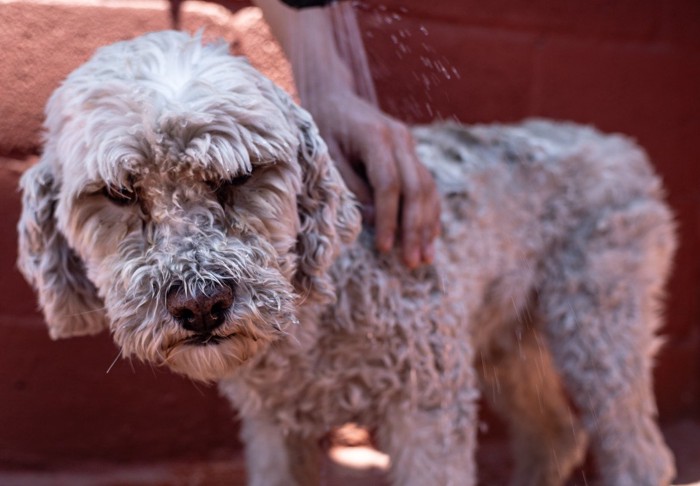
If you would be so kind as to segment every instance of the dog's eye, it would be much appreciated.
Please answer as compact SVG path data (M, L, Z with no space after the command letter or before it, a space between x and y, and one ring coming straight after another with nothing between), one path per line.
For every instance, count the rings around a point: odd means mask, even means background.
M239 187L243 185L251 179L252 174L242 174L232 178L222 181L211 182L207 182L207 183L213 191L220 192L224 192L231 187Z
M217 184L209 183L210 187L215 193L220 204L225 205L229 201L232 194L231 188L242 186L252 178L252 174L242 174L223 182L219 181Z
M131 189L126 187L118 187L108 186L104 188L103 192L106 197L115 204L121 206L125 206L134 204L137 200L137 196L135 192Z
M251 179L252 175L252 174L247 173L249 174L242 174L231 179L227 182L227 185L238 187L243 185Z

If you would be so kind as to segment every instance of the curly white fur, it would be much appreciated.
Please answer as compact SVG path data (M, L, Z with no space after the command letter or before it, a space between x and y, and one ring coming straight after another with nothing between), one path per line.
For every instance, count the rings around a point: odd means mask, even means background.
M42 160L23 177L24 209L20 223L20 269L37 290L53 338L95 333L108 326L125 356L134 356L201 380L216 381L243 416L251 485L309 484L315 477L316 441L331 428L352 421L375 429L380 446L392 456L392 481L404 485L473 485L477 388L479 378L487 397L512 427L517 463L514 485L559 485L582 459L589 440L605 485L668 485L674 464L656 425L651 373L662 290L675 246L674 226L658 180L642 152L629 140L571 124L532 121L513 126L438 125L415 128L418 153L436 177L443 204L443 230L434 265L409 272L394 255L376 255L369 231L360 232L359 214L308 114L240 58L229 56L224 45L207 45L182 33L162 32L106 47L66 79L47 105L47 142ZM197 341L167 310L168 293L178 285L191 295L225 283L234 289L235 300L210 342ZM569 394L582 421L569 409L564 390Z

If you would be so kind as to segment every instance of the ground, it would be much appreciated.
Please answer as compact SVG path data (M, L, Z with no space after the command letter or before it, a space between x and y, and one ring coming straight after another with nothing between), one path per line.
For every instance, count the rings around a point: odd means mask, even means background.
M66 470L28 471L0 471L0 484L4 486L50 486L59 485L82 486L216 486L220 485L235 486L245 486L245 469L242 454L238 454L230 460L219 459L210 461L120 465L92 463ZM331 450L330 459L323 465L323 482L325 486L383 486L387 484L383 472L387 461L386 457L362 445L350 446L337 446ZM664 433L676 456L679 474L676 485L700 486L700 421L682 420L663 427ZM480 471L480 484L491 485L506 484L511 465L507 444L504 438L481 440L478 455ZM581 470L569 481L568 486L582 486L593 482L591 474Z

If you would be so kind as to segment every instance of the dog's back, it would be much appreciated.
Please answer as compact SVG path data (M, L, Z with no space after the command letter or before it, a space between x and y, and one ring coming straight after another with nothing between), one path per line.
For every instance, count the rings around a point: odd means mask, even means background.
M632 484L665 484L671 477L672 461L649 412L641 412L651 398L650 361L656 348L654 336L659 327L658 306L675 247L673 216L663 200L663 187L643 151L623 135L605 135L590 127L533 119L518 125L465 126L456 124L437 124L415 128L418 153L435 177L442 196L442 234L434 266L410 272L395 255L381 256L373 251L372 235L366 231L357 244L343 252L332 270L337 289L337 304L327 310L318 329L320 345L311 352L322 376L342 377L343 389L327 402L346 419L367 419L370 426L389 427L381 422L400 404L420 410L440 408L442 424L474 423L474 362L487 397L513 426L516 446L522 448L518 474L524 484L559 484L583 458L588 431L605 478L628 474ZM590 420L609 404L611 389L622 396L604 431L593 429ZM624 439L635 445L613 452L600 442ZM583 428L571 410L561 386L582 411ZM403 431L411 424L404 416L390 426ZM468 442L474 438L464 430L452 440ZM639 415L622 417L628 407ZM638 435L625 430L630 427L645 431ZM656 451L647 458L640 450Z
M283 387L286 391L267 401L271 410L277 409L278 420L295 417L287 426L303 434L351 420L389 432L383 445L390 453L404 449L406 437L435 435L462 445L474 442L476 414L476 366L487 397L513 426L522 484L559 484L584 457L587 432L593 436L594 450L601 451L600 437L628 438L634 445L598 460L607 478L630 473L644 484L661 484L669 479L672 463L649 413L640 412L650 398L649 361L654 351L653 336L658 327L656 306L674 248L673 223L658 179L641 149L624 137L604 135L590 127L536 120L517 125L464 126L456 124L438 124L415 128L418 153L435 177L442 196L442 237L438 243L435 265L412 271L405 268L397 255L378 255L373 249L373 235L366 228L356 244L344 248L331 270L338 300L301 330L303 346L286 348L294 356L285 368L304 383L285 388L292 375L277 372L278 383L266 379L267 397ZM632 419L609 417L625 426L641 420L641 437L608 425L603 431L591 429L590 418L601 410L611 387L644 399L623 398L619 402L640 415ZM581 428L562 392L562 384L584 415ZM418 425L427 410L437 411L431 425ZM428 440L426 453L446 452ZM653 458L640 453L643 449L656 451ZM469 460L461 456L462 468L469 469ZM616 335L624 345L609 341Z

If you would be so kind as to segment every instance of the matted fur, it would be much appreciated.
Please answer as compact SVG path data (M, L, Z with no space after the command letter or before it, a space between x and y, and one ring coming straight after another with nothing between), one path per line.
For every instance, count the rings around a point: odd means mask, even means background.
M514 485L561 485L591 444L604 485L668 485L674 464L656 425L651 373L662 290L675 246L674 225L659 182L642 151L628 140L576 125L535 120L512 126L433 125L414 129L419 156L434 174L442 197L442 231L433 265L410 272L395 255L377 255L369 231L360 232L359 214L308 114L242 59L229 56L225 45L201 46L201 39L164 31L106 47L67 78L48 103L44 156L22 179L24 209L20 223L20 269L37 290L52 338L94 333L108 326L123 354L168 367L195 379L217 382L243 416L250 485L311 484L316 478L316 443L329 429L353 421L376 430L378 443L392 458L391 477L396 485L467 485L476 483L474 459L478 386L512 427L517 464ZM175 285L196 293L225 283L234 289L234 304L210 343L195 342L167 311L167 294ZM579 412L570 411L565 391Z

